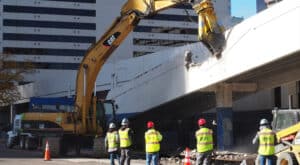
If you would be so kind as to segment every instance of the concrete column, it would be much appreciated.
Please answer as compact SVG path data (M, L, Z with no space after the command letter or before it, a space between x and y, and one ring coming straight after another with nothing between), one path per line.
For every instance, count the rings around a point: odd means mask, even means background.
M287 105L285 106L291 108L295 108L299 107L298 98L297 89L298 87L297 82L293 82L286 84L287 92L287 96L284 96L287 98L283 98L287 100Z
M297 102L296 100L297 104L297 108L300 108L300 81L298 81L296 82L297 86L297 90L296 88L297 92L296 90L297 100L296 98Z
M10 107L10 125L12 126L13 125L15 113L14 108L14 104L11 104Z
M216 106L217 118L217 146L219 150L227 150L231 148L233 144L233 124L232 120L233 116L232 105L232 85L226 84L220 84L216 89L216 100L217 108Z
M233 92L253 92L257 91L257 84L255 83L222 83L203 89L203 91L214 91L216 96L216 102L217 124L217 145L219 150L226 150L231 148L233 144L233 119L232 102L232 98Z

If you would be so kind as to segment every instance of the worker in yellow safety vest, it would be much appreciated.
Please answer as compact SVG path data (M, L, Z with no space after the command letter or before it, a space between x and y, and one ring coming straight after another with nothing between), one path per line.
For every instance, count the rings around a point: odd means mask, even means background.
M129 128L129 120L127 118L123 118L121 124L121 128L119 130L120 144L121 158L121 165L124 165L124 162L126 165L130 165L131 148L133 139L133 132L131 128Z
M253 140L253 144L257 143L257 140L259 143L258 154L260 165L265 165L267 161L268 163L266 164L270 165L274 165L276 164L275 147L277 140L275 132L272 131L270 127L270 125L267 119L261 119L260 124L260 130L256 135Z
M154 126L154 122L150 121L147 122L147 126L148 130L145 133L146 152L146 165L151 165L151 162L153 162L153 165L159 165L159 159L160 143L163 137L162 136L159 131L155 130Z
M195 134L197 145L196 161L196 165L209 165L211 160L211 156L213 151L213 131L210 129L206 127L206 121L203 117L198 120L198 124L199 128L196 132Z
M110 165L115 165L114 160L117 159L118 163L119 164L120 164L118 151L119 147L119 136L117 131L116 126L114 123L110 123L109 126L109 128L105 138L105 147L107 150L110 156Z

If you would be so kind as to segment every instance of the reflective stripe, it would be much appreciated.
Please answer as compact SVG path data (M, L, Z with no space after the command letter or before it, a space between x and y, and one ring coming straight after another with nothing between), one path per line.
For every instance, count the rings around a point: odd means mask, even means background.
M274 133L272 132L260 132L259 135L274 135Z
M159 144L159 142L147 142L147 144Z
M259 145L266 146L276 146L273 144L261 144Z
M157 132L151 132L149 133L147 134L149 135L157 135Z
M214 144L211 142L199 142L196 144Z
M209 132L207 133L197 133L196 136L205 135L211 135L213 134Z

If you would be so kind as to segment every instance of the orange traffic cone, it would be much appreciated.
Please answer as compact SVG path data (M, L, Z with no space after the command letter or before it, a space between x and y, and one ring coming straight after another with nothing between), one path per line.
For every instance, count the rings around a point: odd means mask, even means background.
M185 157L183 163L183 165L191 165L190 156L190 149L187 147L185 151Z
M51 160L50 155L50 151L48 141L46 141L46 145L44 157L44 161L48 161Z

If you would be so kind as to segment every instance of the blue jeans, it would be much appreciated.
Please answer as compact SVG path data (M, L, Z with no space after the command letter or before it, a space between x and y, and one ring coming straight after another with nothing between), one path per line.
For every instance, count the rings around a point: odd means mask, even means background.
M116 158L119 165L120 163L119 155L117 151L113 152L111 152L109 153L110 157L110 165L115 165L114 161Z
M268 165L275 165L275 160L273 155L269 156L267 156L259 155L259 157L260 165L266 165L266 161Z
M120 160L121 165L125 165L123 164L127 165L130 165L130 158L131 154L130 149L126 148L122 148L120 149L121 153Z
M196 165L210 165L211 163L211 159L212 151L206 151L208 152L201 153L197 152L196 155Z
M155 152L153 153L146 153L146 165L151 165L151 160L153 163L153 165L159 165L159 152Z

